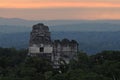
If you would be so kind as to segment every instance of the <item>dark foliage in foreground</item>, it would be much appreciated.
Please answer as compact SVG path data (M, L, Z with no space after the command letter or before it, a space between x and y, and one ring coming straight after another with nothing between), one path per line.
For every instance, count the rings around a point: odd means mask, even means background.
M0 80L120 80L120 51L104 51L95 55L89 56L85 53L81 52L79 52L76 60L72 60L71 59L70 64L61 64L61 66L59 70L57 70L53 69L51 64L52 64L49 60L43 59L38 58L40 57L28 57L27 54L27 50L17 50L13 48L0 48Z

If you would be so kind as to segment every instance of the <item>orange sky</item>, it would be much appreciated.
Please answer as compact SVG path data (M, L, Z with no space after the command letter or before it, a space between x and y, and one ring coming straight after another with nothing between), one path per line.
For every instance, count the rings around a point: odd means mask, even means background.
M43 0L45 1L41 0L0 0L0 17L7 17L11 18L14 17L28 19L48 19L46 20L51 19L49 20L54 19L120 19L120 15L117 14L120 14L120 0ZM36 9L38 9L41 11L36 11ZM68 10L70 14L67 14L69 13L65 10ZM34 11L38 13L36 13L32 12ZM12 12L13 13L11 15L11 10ZM31 16L28 16L29 14ZM14 16L12 15L13 14L14 14ZM33 16L35 17L30 17ZM82 8L82 12L81 10ZM26 14L27 16L25 16ZM25 9L27 10L24 10ZM10 15L7 15L8 14ZM55 15L52 15L53 14Z
M0 8L64 8L68 7L66 8L73 7L87 7L85 8L93 7L97 8L98 7L102 8L103 7L109 7L107 8L113 7L120 8L120 3L106 2L78 2L74 1L76 2L13 2L15 3L11 2L0 2Z

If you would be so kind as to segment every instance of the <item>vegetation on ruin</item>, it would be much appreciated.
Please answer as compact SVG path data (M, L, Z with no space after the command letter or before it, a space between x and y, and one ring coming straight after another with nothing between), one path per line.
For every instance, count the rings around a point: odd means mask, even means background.
M45 59L41 59L38 57L28 57L27 54L27 50L17 50L14 48L0 48L0 80L120 80L120 51L104 51L100 53L98 53L94 55L87 55L87 54L83 52L79 52L77 58L79 58L74 60L74 59L70 61L70 64L61 64L60 69L54 70L56 69L53 69L50 61Z

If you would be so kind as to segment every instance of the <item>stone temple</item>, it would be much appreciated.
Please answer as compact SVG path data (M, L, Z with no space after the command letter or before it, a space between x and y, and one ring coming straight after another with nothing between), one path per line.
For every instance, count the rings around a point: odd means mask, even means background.
M61 40L51 40L51 32L50 34L48 26L45 25L41 23L34 25L32 31L30 35L29 47L29 51L28 55L31 56L38 56L42 58L48 59L52 61L55 68L58 68L60 63L59 64L60 60L63 60L68 64L71 59L75 58L76 54L77 56L78 48L78 44L75 40L71 40L71 41L67 39L64 39L60 41Z

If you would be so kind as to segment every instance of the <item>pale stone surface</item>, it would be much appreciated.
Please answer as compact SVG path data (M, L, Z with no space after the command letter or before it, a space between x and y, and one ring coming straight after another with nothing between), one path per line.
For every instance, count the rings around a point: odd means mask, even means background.
M73 57L77 54L78 50L78 44L75 40L71 40L71 41L67 39L64 39L60 41L61 40L56 40L52 41L51 38L48 26L45 25L41 23L34 25L30 36L29 51L29 55L34 56L40 56L40 57L49 59L54 62L54 67L58 68L59 67L59 63L60 59L64 60L67 64L69 63L70 59L75 58Z

